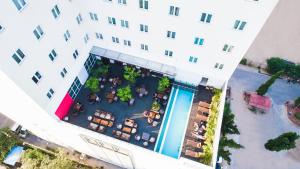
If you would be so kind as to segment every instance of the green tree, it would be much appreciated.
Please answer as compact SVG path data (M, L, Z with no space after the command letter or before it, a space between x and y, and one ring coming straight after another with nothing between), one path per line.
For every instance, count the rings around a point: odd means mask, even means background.
M85 86L87 88L93 93L99 92L100 91L99 86L99 80L95 77L91 77L86 81Z
M101 61L97 61L95 67L92 69L91 76L96 77L104 76L108 74L110 66L107 64L102 63Z
M287 64L286 66L286 62L282 59L278 57L273 57L269 59L267 59L267 70L269 73L274 74L280 71L286 70Z
M128 84L128 86L121 88L120 87L117 91L117 96L121 98L119 99L124 102L125 102L129 101L132 97L132 92L130 87Z
M162 92L166 90L170 85L170 80L166 77L162 77L159 81L158 85L158 89L156 89L160 92Z
M276 138L268 140L266 144L265 143L265 147L267 150L274 151L278 151L276 152L283 150L287 150L292 149L296 147L296 140L300 137L297 133L293 132L287 132L282 134Z
M221 132L223 135L224 137L227 134L240 134L240 133L234 120L235 116L231 111L230 106L230 104L228 103L226 103L224 108L223 119L222 123Z
M218 155L222 157L223 159L227 161L230 166L231 161L230 154L231 156L231 152L227 149L229 148L232 148L237 149L244 148L243 146L237 143L233 140L223 136L224 137L221 137L219 144Z
M21 143L21 142L18 138L11 130L7 128L2 128L4 129L0 129L0 161L1 163L4 159L6 155L14 146L22 144Z
M285 71L280 71L270 77L270 79L268 80L263 84L256 90L257 94L261 95L262 96L266 94L268 90L275 81L275 80L281 76L284 72Z
M140 74L135 68L127 66L125 66L124 69L124 75L123 75L125 79L129 81L130 83L134 83L136 82L136 78L140 76Z

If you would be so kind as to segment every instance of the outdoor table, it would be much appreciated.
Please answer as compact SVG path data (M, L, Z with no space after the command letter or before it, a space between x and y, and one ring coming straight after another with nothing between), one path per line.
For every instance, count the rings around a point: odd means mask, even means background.
M133 128L127 127L123 127L122 131L127 133L131 133L132 129Z
M142 135L142 140L148 141L150 137L150 134L145 132L143 132Z
M133 127L134 125L134 120L130 119L127 118L127 120L126 118L124 124L129 127Z

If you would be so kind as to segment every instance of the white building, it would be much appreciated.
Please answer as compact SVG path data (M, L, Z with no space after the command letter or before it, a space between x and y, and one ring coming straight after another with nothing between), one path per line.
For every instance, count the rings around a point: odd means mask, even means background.
M74 99L88 77L87 70L93 65L93 61L87 60L90 52L95 55L125 62L150 69L171 76L177 81L195 86L202 85L212 86L218 88L226 88L226 83L277 3L277 0L246 0L212 1L200 0L196 1L146 0L69 0L57 1L19 0L1 0L0 5L0 58L0 76L1 86L0 90L1 112L24 126L42 138L68 147L126 168L191 168L211 168L182 158L174 159L110 137L79 127L70 124L60 120L68 110L60 109L70 95ZM88 137L90 142L101 141L102 148L86 143ZM220 126L221 120L219 120L218 131ZM218 147L216 142L214 150ZM213 159L216 160L216 152Z

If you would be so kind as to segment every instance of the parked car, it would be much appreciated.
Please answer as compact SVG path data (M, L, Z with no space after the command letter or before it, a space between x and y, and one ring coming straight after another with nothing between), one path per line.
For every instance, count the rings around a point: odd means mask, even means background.
M10 128L11 130L12 131L17 135L22 138L26 138L28 134L28 133L27 129L26 129L20 125L16 123Z

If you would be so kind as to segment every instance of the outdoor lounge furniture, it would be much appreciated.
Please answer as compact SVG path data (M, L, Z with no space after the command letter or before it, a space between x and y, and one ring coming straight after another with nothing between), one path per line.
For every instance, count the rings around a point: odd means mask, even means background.
M201 152L191 151L193 150L185 150L185 155L191 157L196 158L200 158L202 154Z
M146 141L144 143L143 141L143 146L147 147L149 143Z
M209 113L209 109L204 107L198 106L197 112L198 111L202 113Z
M141 139L141 136L137 134L136 136L135 134L135 140L138 141Z
M151 138L150 136L149 142L151 143L155 143L156 139L156 138L152 136Z
M131 137L131 135L120 131L113 130L113 135L117 138L127 141L129 141Z
M159 122L157 121L153 121L152 124L153 128L154 127L158 126Z
M133 128L128 127L124 127L123 126L122 131L127 133L131 133L132 129Z
M206 138L205 137L194 132L191 132L192 137L200 140L206 140Z
M187 139L186 146L188 146L196 148L201 148L201 146L202 146L200 142L195 142L197 141Z
M143 132L142 135L142 140L147 141L149 140L150 136L150 134L145 132Z
M96 131L99 125L91 122L91 124L90 122L88 128L92 130Z
M100 125L97 131L101 133L104 133L106 128L105 127Z
M208 119L208 117L197 113L195 119L196 122L205 121L209 120Z
M135 121L131 119L127 118L126 118L124 122L124 126L125 125L129 127L134 127L135 123Z
M209 109L210 108L210 104L206 102L200 101L198 105L205 108Z

